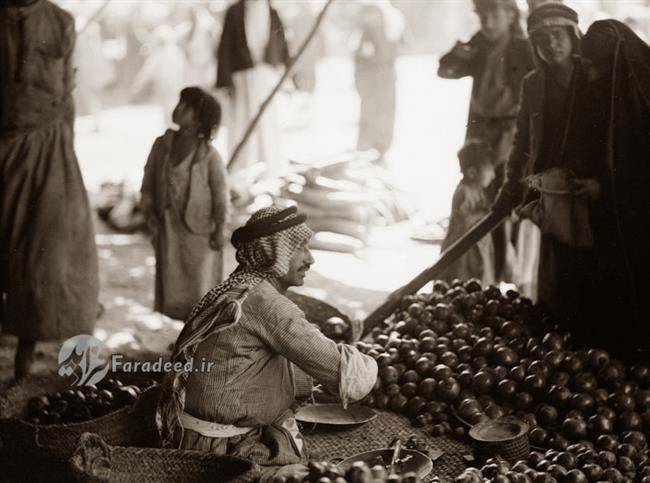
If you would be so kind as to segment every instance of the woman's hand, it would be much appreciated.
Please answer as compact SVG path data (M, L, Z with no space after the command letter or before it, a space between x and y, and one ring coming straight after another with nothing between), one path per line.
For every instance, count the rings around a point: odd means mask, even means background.
M586 197L590 201L597 201L600 197L601 191L600 184L598 180L594 178L579 178L570 180L573 186L575 195L581 197Z

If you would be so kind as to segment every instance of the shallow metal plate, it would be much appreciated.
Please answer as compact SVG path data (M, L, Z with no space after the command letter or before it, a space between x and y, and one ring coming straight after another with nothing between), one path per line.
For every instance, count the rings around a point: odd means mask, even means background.
M371 409L363 406L349 405L346 410L339 404L316 404L302 407L296 412L295 416L297 420L305 423L315 424L336 425L356 425L363 424L377 417L377 414Z
M407 459L404 462L396 463L395 468L395 472L399 474L404 474L410 472L415 472L422 480L431 473L433 466L432 460L424 454L414 450L406 449L402 449L400 456L401 459ZM388 449L382 449L366 452L353 456L342 461L338 465L339 469L346 472L356 461L362 461L366 463L371 467L377 464L382 464L389 467L393 453L393 448Z

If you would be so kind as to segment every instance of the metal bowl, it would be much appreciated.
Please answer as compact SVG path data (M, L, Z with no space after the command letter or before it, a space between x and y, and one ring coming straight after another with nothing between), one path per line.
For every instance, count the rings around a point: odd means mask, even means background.
M302 407L298 409L295 415L296 420L310 424L318 424L336 426L346 426L363 424L376 418L377 414L371 409L363 406L349 405L346 410L339 404L316 404Z
M394 469L396 474L404 474L410 472L415 472L422 480L431 473L433 466L432 460L424 454L414 450L406 449L401 449L400 459L409 458L402 463L396 463ZM345 472L356 462L363 461L371 467L377 464L382 464L388 468L390 464L394 449L392 448L385 448L357 454L338 463L338 468Z

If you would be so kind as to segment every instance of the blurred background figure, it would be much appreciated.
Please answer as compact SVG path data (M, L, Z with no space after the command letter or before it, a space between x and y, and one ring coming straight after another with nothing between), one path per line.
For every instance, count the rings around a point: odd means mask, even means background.
M367 0L358 14L361 34L354 58L355 62L355 85L361 101L357 149L362 150L374 149L378 151L382 162L393 141L396 104L396 81L395 62L397 58L399 45L404 33L405 21L402 13L387 0Z
M79 32L75 47L73 60L76 70L76 83L74 94L76 114L82 116L92 116L93 130L98 131L101 127L101 120L102 100L101 96L102 90L112 83L115 77L115 70L110 60L104 55L101 28L97 22L91 21L88 25L86 19L81 17L77 22Z
M172 126L172 113L176 104L178 93L188 81L189 67L187 56L179 44L181 38L186 34L187 24L182 25L177 28L167 25L161 25L155 28L150 39L150 52L133 82L132 95L139 96L145 88L149 88L150 97L154 102L162 107L165 122L167 126Z
M94 229L87 195L74 150L74 105L72 95L74 84L73 53L75 42L74 19L69 13L49 1L16 1L6 2L0 10L0 171L0 309L2 332L14 335L19 339L15 360L15 375L17 379L29 374L34 363L36 341L59 341L80 334L92 334L98 310L98 263Z
M293 80L296 88L303 93L313 94L316 88L316 68L318 63L325 54L325 44L323 36L319 29L315 34L310 43L293 68ZM294 57L309 34L316 19L316 15L311 4L307 2L299 2L289 5L284 16L287 29L287 40L289 47L290 55Z
M456 79L471 76L473 81L466 137L485 140L491 146L491 160L496 174L488 192L489 202L493 200L503 180L505 164L509 156L515 131L520 89L523 77L535 67L529 42L524 36L520 23L520 12L515 0L474 0L475 9L481 24L481 29L466 43L458 42L450 52L441 57L438 73L441 78ZM511 238L512 226L506 223L491 233L495 250L494 270L498 280L512 280L514 268L516 262Z
M190 72L190 77L192 84L201 86L206 88L210 88L215 84L216 78L216 59L214 55L214 48L221 34L222 26L218 20L211 14L205 5L192 5L190 12L190 16L191 27L187 42L187 49Z
M279 16L268 0L240 0L228 8L225 16L222 34L217 53L217 88L226 88L230 100L227 119L229 134L229 151L233 151L241 140L252 119L281 76L281 67L289 62L289 54L283 26ZM252 135L240 153L234 166L234 171L245 169L260 161L266 164L266 176L274 177L285 173L288 167L288 161L283 155L281 145L281 134L276 103L272 102L261 119Z
M488 194L487 190L494 178L494 168L490 160L490 146L485 140L468 139L457 155L463 177L453 194L452 209L448 231L441 247L441 251L445 250L461 237L474 225L489 212ZM490 238L486 236L481 240L442 274L440 278L450 282L455 278L466 280L477 277L485 286L496 282L494 271L494 248Z
M324 56L326 51L325 38L321 28L316 31L309 44L296 63L293 68L292 78L295 89L291 94L291 102L295 103L296 109L302 116L292 116L292 123L298 124L302 121L304 126L313 121L314 111L314 96L317 85L317 65ZM295 57L309 34L317 18L314 8L318 6L317 2L312 3L299 1L298 2L286 3L279 12L286 26L286 35L290 56Z

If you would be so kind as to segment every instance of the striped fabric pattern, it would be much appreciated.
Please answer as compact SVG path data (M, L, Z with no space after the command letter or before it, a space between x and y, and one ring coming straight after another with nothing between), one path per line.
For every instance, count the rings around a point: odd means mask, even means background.
M290 261L296 249L309 241L313 233L305 224L301 223L269 236L265 236L240 245L237 250L236 257L239 265L226 281L209 291L193 309L187 322L176 342L172 356L172 362L180 362L184 368L185 363L192 359L198 345L209 337L238 322L242 313L242 304L251 290L265 279L282 277L288 272ZM185 371L169 374L165 379L161 401L157 410L156 419L163 446L171 446L175 430L180 427L180 419L185 403L185 388L188 376ZM277 206L260 210L251 216L247 223L255 222L276 214L281 211Z

